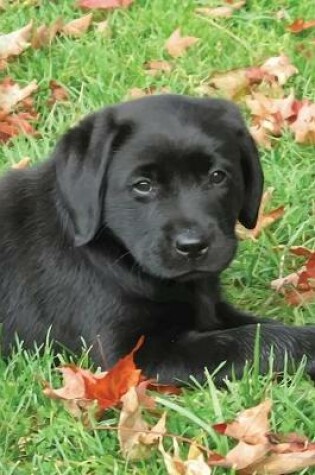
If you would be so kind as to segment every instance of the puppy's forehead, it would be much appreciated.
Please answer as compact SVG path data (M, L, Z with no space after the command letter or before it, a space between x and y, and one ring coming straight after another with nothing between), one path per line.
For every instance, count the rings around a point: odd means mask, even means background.
M119 119L122 123L129 122L132 126L132 133L124 147L124 151L133 158L131 166L154 161L160 163L165 162L176 166L178 162L188 162L193 159L196 165L208 165L210 160L220 156L228 160L237 154L238 146L237 130L242 124L238 122L239 114L236 108L228 102L221 100L212 100L194 99L181 96L157 96L123 104L120 109ZM236 109L236 119L233 125L233 113ZM232 112L228 110L232 107Z

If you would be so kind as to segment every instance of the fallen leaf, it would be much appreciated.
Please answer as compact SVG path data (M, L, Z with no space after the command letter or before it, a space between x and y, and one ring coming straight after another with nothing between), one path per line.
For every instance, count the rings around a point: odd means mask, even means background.
M59 367L58 370L63 376L63 385L61 388L53 389L47 382L42 392L49 398L63 401L65 408L74 416L80 418L83 412L94 404L93 400L86 398L86 390L81 368L78 368L73 365Z
M283 454L273 454L269 456L264 460L261 463L255 464L251 467L248 467L246 471L239 472L243 475L253 475L251 474L260 475L281 475L293 473L308 467L315 465L315 449L301 452L295 452Z
M39 134L29 122L35 119L33 115L27 112L21 112L9 115L3 111L0 111L0 143L6 143L12 138L21 134L26 135L38 136Z
M12 56L16 56L22 53L26 49L30 46L29 40L30 40L32 32L32 21L29 24L22 28L18 30L12 32L8 34L4 34L0 35L0 60L5 60Z
M296 19L293 23L287 26L287 28L290 32L295 33L299 33L305 30L315 27L315 20L309 20L309 21L301 19Z
M315 465L315 443L309 442L306 437L295 433L283 434L271 433L269 429L269 415L271 408L271 402L267 400L257 406L241 412L234 422L230 423L216 424L214 427L219 433L228 435L239 440L238 444L224 456L215 453L211 454L208 460L208 465L235 469L239 475L280 475L288 473L292 473L298 470Z
M82 415L82 408L84 410L96 401L99 411L103 411L120 403L121 398L131 387L139 385L141 374L141 370L137 369L134 360L134 354L144 342L142 336L133 350L126 356L120 359L109 371L101 373L95 374L74 365L67 365L59 369L63 376L63 387L56 389L52 388L49 384L45 384L44 394L55 399L68 400L68 408L71 412L75 415Z
M269 416L271 409L271 401L268 399L256 406L242 411L233 422L217 424L213 425L213 428L220 433L251 444L258 444L265 441L265 435L269 430Z
M294 247L289 251L295 255L307 257L306 263L299 269L295 272L283 277L276 279L271 282L271 288L278 292L283 294L286 300L292 306L303 305L309 302L315 301L315 252L299 246L300 247Z
M272 57L267 60L260 66L255 66L233 69L228 71L218 72L214 73L210 78L209 82L199 88L200 92L206 95L212 96L218 93L230 99L238 100L253 91L253 86L258 86L262 84L265 88L268 86L268 92L272 92L272 96L282 96L283 92L281 86L293 75L299 71L290 62L288 56L282 55L277 57Z
M170 56L176 58L183 55L185 53L186 49L190 47L199 41L199 38L192 36L187 36L183 37L179 28L172 33L172 34L166 42L165 47Z
M259 67L248 67L246 68L239 68L213 74L209 80L208 93L210 96L218 92L227 98L237 100L249 93L251 90L253 85L257 85L265 81L270 81L274 80L274 76L272 76L268 73L264 71Z
M250 80L247 75L246 69L240 68L242 69L237 69L231 70L227 72L217 73L212 76L209 83L210 87L209 95L213 95L211 90L212 88L213 92L218 91L222 93L226 97L232 99L237 99L240 95L244 95L249 89L250 84Z
M182 388L178 386L163 384L153 381L149 381L149 385L148 383L147 389L153 391L163 394L176 395L180 395L182 392Z
M169 62L162 60L158 61L149 61L145 63L144 62L144 66L147 71L147 73L153 76L157 75L157 74L162 72L167 73L171 72L172 68L172 66Z
M183 461L180 457L178 444L175 438L173 438L173 443L174 449L172 455L166 452L161 439L159 446L159 450L162 454L168 475L211 475L211 470L209 466L206 462L202 453L194 443L191 444L189 450L187 457L187 460Z
M86 377L83 373L83 378L85 379L86 391L86 397L90 399L94 399L98 401L99 406L104 410L117 404L130 387L138 385L140 381L141 370L137 368L134 362L134 354L143 345L144 338L141 337L134 349L126 356L122 358L101 378Z
M278 220L283 216L285 211L285 207L281 206L266 213L265 209L267 205L271 200L274 189L271 187L264 192L261 202L258 215L257 223L254 229L249 230L244 227L239 223L237 223L236 230L237 235L239 239L250 239L256 241L258 237L264 229L268 227Z
M279 278L272 281L271 284L271 288L276 291L279 292L283 290L285 288L290 286L297 287L298 282L300 273L299 272L295 272L283 277Z
M27 168L29 165L31 161L30 157L25 157L18 162L13 164L11 168L14 169L18 169L18 170Z
M266 148L269 149L271 148L271 139L265 128L260 125L249 126L250 133L257 144Z
M246 4L246 0L242 1L239 1L235 3L231 3L230 6L221 6L213 8L207 7L202 7L195 9L196 13L197 13L215 18L227 18L231 17L236 10L240 9Z
M290 63L290 59L285 55L279 55L281 56L271 57L260 66L261 70L267 73L276 77L280 85L284 85L291 76L297 74L299 70L295 66Z
M122 409L120 415L118 427L118 434L121 450L124 456L129 460L140 460L149 457L152 445L157 444L159 440L164 434L166 430L165 426L166 418L166 414L165 412L155 426L150 430L148 425L143 418L142 411L137 390L134 386L129 388L128 392L121 398L122 404Z
M126 97L130 99L136 99L156 94L166 94L170 93L170 89L166 87L160 88L154 87L156 86L152 86L143 89L139 88L133 88L128 91Z
M108 20L103 20L105 21L98 22L96 25L96 31L101 34L110 36L110 29Z
M52 79L49 83L49 87L51 92L49 99L47 100L47 104L51 106L57 102L65 102L69 100L69 95L67 90L60 84L56 81Z
M286 9L282 8L283 9L278 10L275 14L276 19L280 21L283 20L288 19L289 17L289 15Z
M298 112L296 119L290 126L291 129L295 135L296 142L303 144L315 144L315 103L304 103Z
M265 145L270 147L271 143L269 136L281 136L282 132L284 128L289 128L295 133L297 142L304 143L313 143L315 126L315 106L306 100L299 100L295 98L292 91L288 97L276 98L269 97L259 92L252 92L251 96L247 96L245 101L253 117L253 135L259 145Z
M63 21L61 17L59 17L50 25L42 25L34 30L32 36L31 40L31 44L33 48L38 49L46 45L50 45L53 40L57 34L61 32L63 27Z
M38 88L36 81L32 81L31 83L26 86L22 88L10 78L5 78L0 84L0 109L9 112L14 109L17 104L25 99L30 96L33 92L37 90Z
M251 96L246 99L246 105L250 110L251 114L257 117L262 121L270 116L279 115L279 119L283 122L289 119L297 117L297 112L295 106L296 100L292 92L289 96L280 99L270 98L260 93L253 92Z
M94 9L107 9L126 8L130 6L134 1L135 0L78 0L77 5L77 6L81 8Z
M62 33L70 37L75 37L77 38L82 36L88 29L91 23L92 19L92 13L83 16L77 19L71 21L66 24L62 27Z

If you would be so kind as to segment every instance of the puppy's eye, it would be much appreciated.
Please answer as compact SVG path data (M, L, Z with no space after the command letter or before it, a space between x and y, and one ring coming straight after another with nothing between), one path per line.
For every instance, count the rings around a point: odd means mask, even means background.
M226 173L220 170L217 170L213 172L209 175L209 180L211 184L218 184L222 183L225 179L226 177Z
M153 187L152 183L150 180L146 179L141 179L133 184L133 190L140 195L146 195L150 193L152 191Z

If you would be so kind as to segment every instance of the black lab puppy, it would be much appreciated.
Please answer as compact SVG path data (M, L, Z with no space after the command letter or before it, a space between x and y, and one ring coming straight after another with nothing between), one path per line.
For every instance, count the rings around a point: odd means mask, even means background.
M237 246L234 230L237 219L249 229L255 226L263 185L263 176L256 148L235 105L223 100L196 99L182 96L167 95L146 98L104 109L89 116L62 137L49 160L30 170L12 171L0 181L0 320L3 324L3 353L8 353L16 334L30 347L43 342L50 327L52 339L76 352L80 350L81 336L92 349L91 353L97 365L110 366L132 349L142 334L146 341L137 354L137 362L148 376L158 376L161 381L187 380L191 374L202 381L205 366L211 371L223 362L227 362L218 376L218 381L233 368L241 376L245 362L252 359L257 323L262 321L260 331L261 371L267 370L268 356L273 346L276 371L283 369L286 352L297 363L306 354L311 362L315 359L315 327L294 328L257 319L234 309L221 299L219 276L232 260Z

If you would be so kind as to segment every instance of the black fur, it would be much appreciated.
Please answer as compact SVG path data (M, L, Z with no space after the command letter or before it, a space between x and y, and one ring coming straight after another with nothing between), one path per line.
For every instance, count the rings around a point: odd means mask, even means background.
M234 229L237 218L249 229L255 226L263 185L263 177L257 151L237 108L231 102L166 95L147 98L107 108L89 116L62 137L49 160L29 170L12 171L0 181L0 319L3 323L3 352L8 355L16 332L28 347L44 342L50 325L52 339L76 352L80 350L82 337L92 348L91 353L97 365L110 366L131 349L142 334L146 341L137 354L137 361L147 376L158 376L161 381L188 380L190 373L202 381L205 367L212 371L222 362L227 362L217 377L218 381L233 368L241 376L245 362L252 359L257 323L261 321L261 370L266 371L271 346L275 354L275 370L282 371L286 352L297 363L305 354L312 364L315 354L315 327L290 327L257 319L234 309L221 299L219 276L232 260L237 246Z

